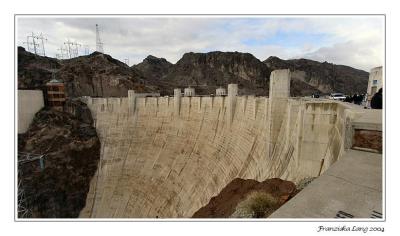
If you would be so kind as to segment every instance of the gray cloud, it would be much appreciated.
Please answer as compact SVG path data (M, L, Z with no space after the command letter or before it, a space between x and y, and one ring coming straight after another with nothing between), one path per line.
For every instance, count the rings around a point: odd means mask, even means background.
M93 50L95 49L95 23L99 24L102 30L101 34L104 44L104 52L118 59L129 58L132 65L140 62L149 54L165 58L174 63L186 52L205 52L214 50L250 52L262 61L272 55L286 59L296 57L305 57L316 60L350 65L361 69L368 70L372 67L383 63L383 17L377 17L321 17L244 17L102 17L18 17L17 22L17 44L22 46L28 34L43 32L48 39L46 47L49 56L55 56L57 49L68 39L87 45ZM299 43L295 45L286 45L284 41L267 42L271 38L276 37L279 33L298 36L318 33L326 36L324 42L313 42ZM266 40L264 44L249 44L244 42L253 40Z

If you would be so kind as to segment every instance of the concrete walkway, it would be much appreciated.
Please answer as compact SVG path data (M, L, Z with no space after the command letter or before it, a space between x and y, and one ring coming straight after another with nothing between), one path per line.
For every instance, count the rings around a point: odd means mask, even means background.
M305 189L271 215L270 218L369 218L382 218L382 154L373 153L353 150L348 150L341 159L334 164L322 175L309 184Z

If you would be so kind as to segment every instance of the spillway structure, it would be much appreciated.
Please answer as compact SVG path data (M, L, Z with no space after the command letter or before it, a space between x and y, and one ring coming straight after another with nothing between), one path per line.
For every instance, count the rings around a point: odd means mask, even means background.
M97 172L91 181L90 188L84 209L80 213L81 218L188 218L217 194L234 178L253 179L260 181L270 178L278 178L298 182L309 177L315 177L323 173L351 147L353 131L352 121L365 113L363 109L332 100L290 97L290 84L291 72L287 70L276 70L271 73L269 97L240 96L237 84L228 85L228 96L182 96L182 89L174 89L174 97L141 97L133 91L128 91L128 97L116 98L82 98L90 108L101 143L101 156Z

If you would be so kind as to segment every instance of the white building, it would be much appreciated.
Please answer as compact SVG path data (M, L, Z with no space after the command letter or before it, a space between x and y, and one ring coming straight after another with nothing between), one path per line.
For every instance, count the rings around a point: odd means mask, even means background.
M369 77L367 92L367 104L370 104L370 102L374 94L379 91L379 89L383 87L383 81L382 66L378 67L376 67L372 69L371 69Z

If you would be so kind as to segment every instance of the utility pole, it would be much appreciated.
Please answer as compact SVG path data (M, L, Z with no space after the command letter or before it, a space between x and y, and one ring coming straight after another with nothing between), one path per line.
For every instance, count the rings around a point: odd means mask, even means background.
M78 57L79 55L79 51L78 47L81 47L82 45L76 42L72 43L71 45L75 47L73 49L74 57Z
M47 38L44 37L42 33L40 33L40 36L36 36L34 37L38 40L41 40L42 52L43 56L47 55L45 53L45 47L44 40L47 41Z
M125 58L124 60L123 58L125 65L126 63L129 67L129 58Z
M31 50L33 49L33 52L36 56L38 52L37 53L38 49L37 51L39 45L36 41L35 39L37 36L36 37L32 31L32 35L28 35L27 38L27 39L26 43L23 43L27 45L27 51L32 52ZM30 48L30 45L34 47L32 48Z
M66 48L67 54L70 60L73 56L72 53L73 53L72 50L73 50L71 46L73 46L73 42L71 42L68 38L67 42L64 42L64 45L66 45Z
M36 43L35 38L36 37L32 31L32 36L27 36L32 38L32 41L34 50L34 54L38 55L37 54L37 48L38 44Z
M96 51L103 53L104 53L103 46L103 44L100 37L99 27L97 23L96 26Z
M29 42L29 36L27 36L27 38L26 42L22 43L27 45L27 51L30 52L30 48L29 45L33 44Z
M27 36L27 41L23 43L27 45L27 51L32 52L36 55L46 56L45 49L45 41L47 41L47 37L46 39L41 32L39 36L37 35L35 35L32 31L32 34ZM32 48L29 46L33 46ZM33 48L33 52L32 50ZM40 52L41 50L41 54ZM39 43L40 42L42 43Z
M62 46L56 50L60 51L60 53L56 55L59 55L60 58L58 59L63 59L68 58L68 53L66 49Z
M89 55L90 54L90 50L89 45L83 45L84 49L84 55Z

